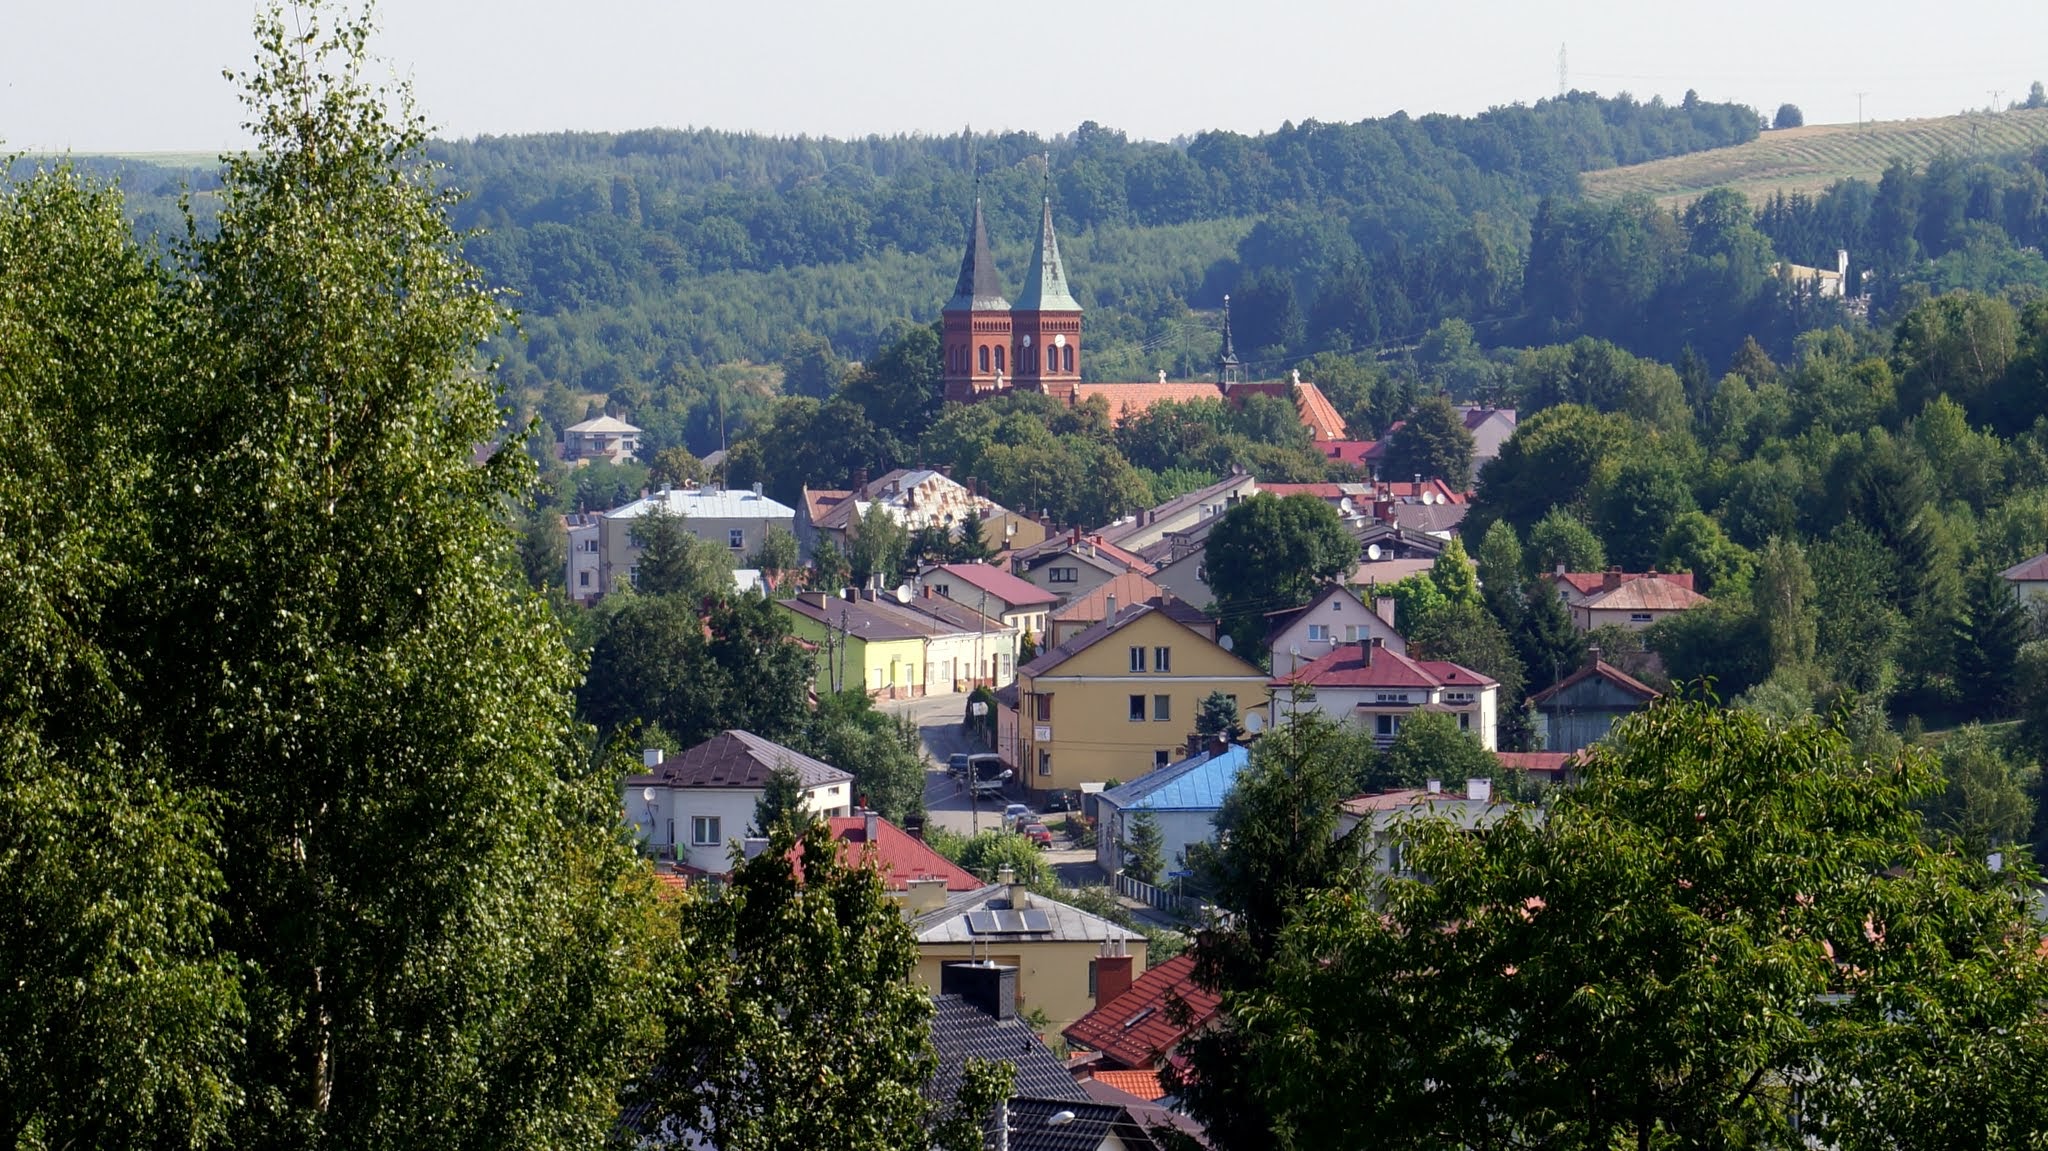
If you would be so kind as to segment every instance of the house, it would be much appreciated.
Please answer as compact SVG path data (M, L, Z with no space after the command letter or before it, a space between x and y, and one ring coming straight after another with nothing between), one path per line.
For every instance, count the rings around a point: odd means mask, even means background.
M1134 571L1149 577L1156 571L1153 565L1119 546L1077 531L1050 538L1035 546L1014 551L1011 557L1012 572L1031 584L1056 595L1063 604L1086 594L1120 574Z
M919 573L917 582L920 589L929 589L939 596L967 605L984 614L997 617L1021 636L1028 634L1042 644L1049 627L1049 614L1060 601L1057 595L1018 577L1003 568L988 564L932 564Z
M1394 627L1395 605L1393 597L1377 597L1370 606L1353 587L1334 583L1325 586L1306 606L1266 614L1269 627L1263 646L1272 654L1274 670L1291 672L1342 644L1378 638L1389 649L1405 655L1408 643Z
M967 531L979 534L984 545L992 550L1018 546L1023 539L1033 542L1043 538L1043 529L1030 520L1014 515L979 492L934 469L898 468L869 483L864 472L856 472L854 487L848 492L804 490L804 520L798 532L800 543L813 550L821 540L829 540L843 551L849 550L860 519L877 506L911 533L939 527L955 540Z
M1604 738L1615 722L1647 706L1658 694L1655 690L1603 660L1597 648L1592 650L1585 665L1554 685L1530 697L1529 703L1543 716L1544 731L1543 747L1551 753L1577 752Z
M1185 494L1099 529L1093 535L1132 552L1139 552L1171 533L1179 532L1219 517L1245 499L1257 494L1260 488L1253 476L1238 471L1215 483Z
M565 428L560 450L562 460L581 466L595 460L622 464L636 456L641 446L642 429L611 416L599 416Z
M1055 647L1114 614L1118 606L1147 602L1162 595L1161 589L1146 576L1133 572L1126 572L1097 587L1086 595L1072 600L1050 614L1045 647ZM1214 638L1212 623L1210 635Z
M1467 830L1477 830L1517 815L1519 810L1495 799L1491 779L1467 779L1463 790L1446 790L1441 780L1429 780L1423 788L1403 789L1354 797L1341 802L1335 837L1351 837L1362 852L1370 852L1373 865L1381 872L1396 874L1404 872L1399 832L1402 823L1419 818L1448 818ZM1532 812L1526 817L1540 821L1541 812Z
M680 519L682 529L697 538L724 547L734 565L759 550L771 526L794 531L795 510L762 494L760 487L736 491L713 485L704 487L665 488L600 515L597 526L597 595L607 594L632 577L642 551L634 536L642 518L659 510ZM568 590L573 596L589 591L573 584ZM572 573L577 571L572 543Z
M600 595L602 568L600 549L600 515L575 513L562 517L567 554L566 586L570 600L585 605L595 602Z
M1015 1010L1021 1014L1043 1012L1053 1033L1069 1025L1097 1005L1100 990L1107 989L1112 997L1130 985L1132 969L1145 966L1145 938L1101 917L1028 890L1005 867L995 882L974 891L952 894L942 906L913 916L909 922L920 949L916 975L928 987L942 989L942 969L962 960L988 961L1016 969Z
M1171 762L1194 724L1202 700L1218 691L1239 701L1241 712L1264 707L1266 677L1261 671L1182 619L1163 602L1123 606L1113 615L1019 668L1018 746L1007 750L1006 761L1017 767L1020 780L1034 791L1079 789L1082 783L1137 776Z
M978 890L985 886L980 879L938 853L925 843L869 809L852 815L829 818L829 830L847 863L872 867L879 875L888 894L904 902L906 916L937 909L953 894Z
M1206 556L1206 540L1199 545L1158 566L1151 578L1165 593L1188 602L1207 605L1214 603L1214 593L1207 581Z
M821 648L816 685L821 695L854 688L891 699L920 697L931 691L966 691L977 685L1002 686L1015 676L1016 630L939 596L914 597L906 604L874 591L862 591L847 599L820 592L806 592L776 603L788 616L794 635Z
M1363 723L1382 747L1392 743L1406 718L1422 709L1454 715L1460 729L1473 734L1487 750L1497 750L1498 688L1496 681L1452 662L1417 660L1387 647L1382 640L1372 639L1340 646L1293 672L1271 679L1273 722L1278 723L1300 712L1319 711L1335 720Z
M1820 298L1845 298L1849 255L1847 249L1838 249L1836 266L1833 270L1787 263L1773 263L1769 270L1771 275L1783 277L1796 287L1811 287Z
M1184 953L1144 972L1124 993L1108 999L1061 1032L1073 1046L1100 1054L1094 1076L1128 1092L1133 1086L1145 1091L1142 1081L1110 1078L1118 1071L1155 1073L1165 1065L1186 1035L1203 1029L1219 1011L1219 995L1194 981L1194 955ZM1185 1022L1175 1022L1174 1002L1185 1005L1188 1015ZM1160 1095L1140 1096L1156 1100Z
M986 1144L1016 1151L1159 1151L1150 1133L1161 1110L1138 1101L1135 1107L1120 1100L1094 1098L1073 1077L1020 1015L1016 1003L1019 972L1013 965L960 961L946 965L930 1031L938 1065L922 1091L944 1113L955 1104L969 1059L1011 1064L1013 1094L988 1117Z
M1097 865L1112 876L1124 867L1120 844L1130 839L1132 825L1141 813L1149 813L1162 838L1162 853L1170 869L1185 868L1189 845L1215 841L1214 818L1229 791L1250 760L1245 746L1224 743L1105 791L1095 797Z
M2006 569L2001 574L2011 585L2016 598L2023 603L2048 596L2048 553L2043 553Z
M1487 463L1498 457L1503 446L1516 430L1518 425L1517 410L1510 408L1492 408L1475 405L1459 405L1455 408L1461 416L1466 430L1473 438L1473 447L1468 487L1475 484L1480 470Z
M843 770L743 730L727 730L669 760L658 748L644 752L644 772L624 777L620 783L623 817L645 848L705 874L723 874L730 869L729 843L746 835L771 774L778 766L787 765L798 773L806 809L828 817L847 815L853 803L853 777Z
M1604 626L1617 626L1640 631L1667 617L1711 601L1693 590L1691 573L1625 573L1615 567L1601 573L1558 572L1551 578L1570 608L1574 626L1583 633Z

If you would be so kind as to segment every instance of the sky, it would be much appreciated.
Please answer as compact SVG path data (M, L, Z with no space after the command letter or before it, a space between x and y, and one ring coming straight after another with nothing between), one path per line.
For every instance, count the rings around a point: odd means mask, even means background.
M2048 3L2043 0L1866 0L1857 6L1750 0L1684 5L1598 0L1238 0L1048 0L1033 4L910 0L577 0L385 0L373 48L388 76L411 82L421 109L442 136L674 126L833 136L1023 129L1053 135L1091 119L1139 138L1168 139L1218 127L1251 133L1306 119L1348 121L1402 111L1468 113L1556 94L1561 46L1570 87L1678 101L1686 90L1771 111L1790 101L1813 123L1847 122L1882 119L1945 115L2024 97L2029 81L2048 78ZM0 149L13 152L212 152L244 146L243 112L223 69L246 69L253 60L253 0L0 0Z

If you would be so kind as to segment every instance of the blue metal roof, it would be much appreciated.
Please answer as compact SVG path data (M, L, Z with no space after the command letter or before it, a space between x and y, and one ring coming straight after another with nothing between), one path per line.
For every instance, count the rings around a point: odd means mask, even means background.
M1217 755L1204 753L1157 770L1103 794L1103 798L1123 810L1202 811L1219 809L1225 796L1249 761L1248 749L1240 745L1234 745Z

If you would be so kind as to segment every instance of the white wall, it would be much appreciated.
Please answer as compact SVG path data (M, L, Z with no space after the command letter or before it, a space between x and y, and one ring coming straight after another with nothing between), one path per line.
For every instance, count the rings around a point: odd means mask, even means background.
M1214 841L1214 811L1161 811L1153 813L1154 821L1160 832L1166 871L1182 869L1189 844ZM1112 812L1107 802L1098 801L1101 805L1096 848L1098 865L1106 871L1113 871L1122 865L1122 855L1117 843L1129 838L1131 824L1140 813L1119 809ZM1162 885L1169 883L1162 874Z
M621 785L623 814L639 841L657 852L673 847L677 861L711 873L724 873L730 869L729 843L747 836L762 789L652 787L652 803L643 798L641 787ZM853 799L850 781L809 789L806 793L806 806L822 815L841 815L849 813ZM692 842L692 820L703 816L719 819L718 843L700 845ZM670 840L672 820L674 841Z
M1285 676L1347 642L1355 644L1361 639L1382 638L1385 648L1407 655L1407 642L1395 629L1351 594L1338 593L1315 609L1304 613L1277 635L1271 649L1275 676ZM1312 625L1327 628L1327 638L1311 641L1308 631ZM1297 646L1301 653L1297 665L1290 651Z

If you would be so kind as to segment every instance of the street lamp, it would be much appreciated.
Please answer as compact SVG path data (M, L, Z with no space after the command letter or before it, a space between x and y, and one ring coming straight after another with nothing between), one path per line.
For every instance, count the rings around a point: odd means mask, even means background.
M996 1128L996 1151L1009 1151L1009 1137L1013 1132L1020 1133L1026 1128L1010 1126L1010 1101L1006 1096L999 1104ZM1060 1127L1073 1123L1076 1119L1076 1114L1071 1110L1062 1110L1045 1118L1045 1127Z

